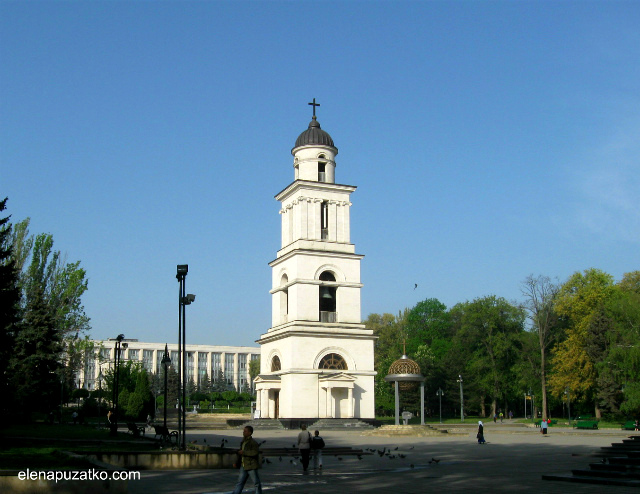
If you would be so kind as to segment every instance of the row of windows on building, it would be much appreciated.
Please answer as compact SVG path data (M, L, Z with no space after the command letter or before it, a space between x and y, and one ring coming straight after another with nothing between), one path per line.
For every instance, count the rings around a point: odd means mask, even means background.
M224 353L224 360L222 352L193 352L187 352L186 372L188 380L193 379L198 386L202 386L207 378L213 382L223 379L229 387L234 387L240 392L247 384L250 388L249 365L249 360L255 360L259 358L259 354L235 353ZM161 374L163 371L161 362L164 355L164 350L127 348L120 350L122 361L141 362L144 369L151 373ZM100 373L96 360L88 358L84 371L84 387L90 390L97 387L98 374ZM101 348L98 359L108 367L114 360L115 349L109 348ZM176 370L179 362L179 351L170 351L171 366ZM237 370L235 364L235 355L237 355Z

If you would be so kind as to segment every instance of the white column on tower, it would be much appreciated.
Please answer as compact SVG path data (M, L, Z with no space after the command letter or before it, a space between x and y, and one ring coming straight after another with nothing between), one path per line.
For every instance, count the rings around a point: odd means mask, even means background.
M309 203L307 198L302 197L299 199L298 210L299 208L300 235L298 238L304 239L309 238L308 233L308 207Z
M321 240L321 209L322 199L318 198L314 198L312 205L312 220L313 230L311 238L315 240Z
M282 208L279 212L281 216L281 246L284 246L288 244L289 232L289 219L286 208Z
M337 235L337 205L336 201L329 201L329 221L328 230L329 228L328 237L328 241L336 242L337 240L336 233Z

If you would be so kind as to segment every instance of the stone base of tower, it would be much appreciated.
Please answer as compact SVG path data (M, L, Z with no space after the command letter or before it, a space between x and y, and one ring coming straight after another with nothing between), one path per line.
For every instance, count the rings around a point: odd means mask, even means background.
M350 418L375 419L374 386L374 376L356 375L343 372L309 374L301 373L280 375L280 380L274 382L271 376L258 376L255 380L257 399L256 408L261 418L296 419L346 419Z
M257 393L256 407L262 418L299 418L303 419L344 418L375 419L373 349L374 336L360 324L335 324L334 327L303 326L287 327L285 331L271 330L258 341L262 347L262 373L254 380ZM273 362L278 362L280 368L274 367Z

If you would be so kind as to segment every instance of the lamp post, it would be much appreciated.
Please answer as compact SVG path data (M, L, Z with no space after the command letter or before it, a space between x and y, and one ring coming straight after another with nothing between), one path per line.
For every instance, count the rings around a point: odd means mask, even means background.
M163 424L166 429L167 400L167 369L171 364L171 360L169 356L167 343L165 345L165 351L161 362L164 369L164 395L163 414L164 420Z
M440 420L441 425L442 423L442 405L441 401L443 394L444 394L442 389L440 387L435 394L439 397L439 402Z
M179 383L182 399L178 412L179 418L179 430L181 427L181 444L180 449L186 450L186 386L187 382L186 347L186 305L190 305L195 299L195 295L191 294L186 294L185 281L188 271L188 264L177 265L177 272L176 277L179 282Z
M530 388L529 390L526 394L526 399L531 401L531 403L532 403L530 408L531 412L531 418L532 422L534 419L533 412L534 414L533 397L532 391ZM525 420L526 418L526 408L525 410Z
M77 396L77 408L79 412L80 406L80 389L82 389L81 379L78 379Z
M460 407L461 421L464 422L463 398L463 380L461 376L462 375L459 375L459 379L457 381L460 385Z
M101 408L102 394L102 389L101 385L103 377L103 375L101 371L101 366L99 369L99 373L97 377L98 379L99 391L98 406L99 414L98 425L100 425L100 421L102 418Z
M570 388L568 387L566 387L564 392L567 397L568 415L569 425L571 425L570 403Z
M59 422L61 425L62 421L63 404L64 384L64 376L62 372L61 371L60 378L61 387L60 396L60 407Z
M121 360L121 352L123 348L126 349L128 345L127 343L122 343L125 337L124 334L119 334L116 339L115 346L115 357L114 382L112 397L112 401L114 405L113 420L112 419L111 433L113 435L117 435L119 407L118 401L119 381L119 368Z

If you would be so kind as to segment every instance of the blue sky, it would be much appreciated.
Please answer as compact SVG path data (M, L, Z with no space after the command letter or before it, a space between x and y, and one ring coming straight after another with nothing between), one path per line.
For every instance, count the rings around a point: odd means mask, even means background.
M625 272L639 269L640 227L640 3L634 2L362 2L0 2L0 195L9 197L8 210L15 222L30 216L32 233L51 232L58 248L87 269L90 288L83 299L95 339L122 334L145 341L174 342L177 338L177 264L188 263L187 291L198 296L187 315L188 343L250 346L270 325L270 267L280 244L280 219L275 195L293 180L291 147L310 121L312 97L319 101L318 120L338 146L336 182L359 186L352 196L352 240L362 255L362 314L396 312L432 296L448 305L492 294L518 301L522 279L532 273L565 279L574 272L596 266L620 279Z

